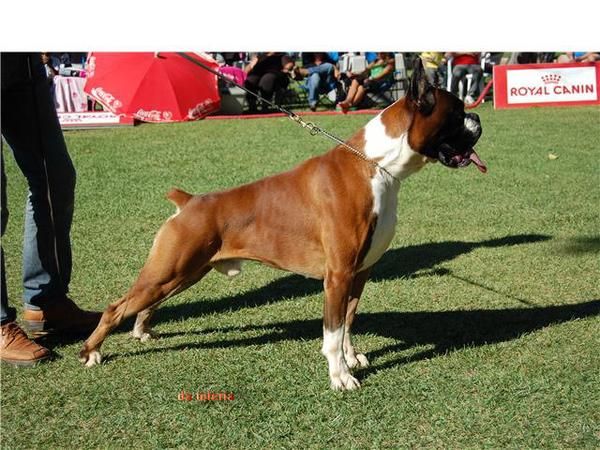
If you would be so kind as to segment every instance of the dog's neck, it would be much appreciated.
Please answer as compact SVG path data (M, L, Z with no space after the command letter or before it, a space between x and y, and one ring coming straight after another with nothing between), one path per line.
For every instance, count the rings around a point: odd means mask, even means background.
M364 128L364 145L363 150L366 156L375 161L397 179L401 181L423 168L429 159L415 151L410 146L408 140L409 130L412 116L404 106L404 100L400 100L387 108L367 123Z

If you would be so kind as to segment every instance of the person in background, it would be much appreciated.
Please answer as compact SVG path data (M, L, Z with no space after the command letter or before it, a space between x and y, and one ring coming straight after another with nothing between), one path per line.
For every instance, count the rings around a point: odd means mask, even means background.
M245 88L259 95L269 101L275 96L274 103L280 104L280 96L285 90L289 83L289 79L288 75L291 71L294 65L293 61L286 53L276 52L270 52L260 55L256 55L245 68L247 75L244 85ZM255 113L258 111L257 106L257 99L252 95L247 93L246 97L249 107L249 113ZM267 105L261 105L261 112L268 112L269 110Z
M534 64L538 63L538 53L534 52L519 52L516 58L518 64Z
M429 80L429 82L435 86L442 86L444 79L444 77L441 70L442 66L445 61L444 54L441 52L423 52L419 55L423 63L425 71Z
M25 212L23 255L23 288L24 310L22 317L25 327L32 333L88 333L98 324L101 314L81 310L68 296L72 265L70 234L74 208L75 169L69 156L48 87L46 74L40 53L1 53L1 105L2 167L1 231L3 236L8 220L5 171L3 158L4 142L8 144L19 168L27 180L29 191ZM0 337L0 360L9 364L27 366L50 358L50 351L29 338L16 321L16 309L9 307L3 249L1 258Z
M345 113L351 108L359 106L368 92L382 92L390 88L394 81L393 76L395 65L394 57L393 53L383 52L378 52L375 60L366 66L365 71L359 74L353 74L349 71L346 75L351 81L346 98L337 105L340 110Z
M327 53L320 52L316 53L303 53L303 67L293 67L293 79L300 79L306 78L305 86L308 91L308 97L309 107L311 111L316 111L319 95L323 94L335 89L339 72Z
M59 60L48 52L41 52L41 59L47 78L52 79L56 75L58 75L59 64L60 64Z
M591 62L600 61L600 52L567 52L560 55L557 59L557 63L568 63L587 62Z
M71 55L68 53L62 53L60 57L60 63L61 67L70 67L72 66Z
M469 91L465 97L464 102L468 105L474 103L477 96L479 85L483 75L483 70L480 63L480 52L467 52L463 53L451 52L446 54L446 58L453 58L452 63L452 73L451 92L456 95L458 95L458 86L460 81L465 79L467 74L472 74L472 80Z

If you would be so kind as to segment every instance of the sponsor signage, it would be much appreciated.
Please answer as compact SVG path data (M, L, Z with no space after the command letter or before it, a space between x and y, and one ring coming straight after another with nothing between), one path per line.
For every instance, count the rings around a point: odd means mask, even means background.
M494 67L494 102L495 108L503 108L537 106L586 105L600 105L599 87L600 83L600 63L570 63L566 64L535 64L513 65L499 65Z
M58 113L58 118L62 129L86 128L109 127L122 126L134 126L134 119L120 115L116 115L110 112L102 111L98 111L96 112L80 112Z

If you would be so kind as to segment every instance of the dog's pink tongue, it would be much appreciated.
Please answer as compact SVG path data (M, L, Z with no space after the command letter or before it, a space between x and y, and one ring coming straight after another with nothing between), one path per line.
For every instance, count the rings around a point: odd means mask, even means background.
M473 162L482 173L486 173L487 172L487 168L486 166L481 160L475 151L473 150L471 154L469 155L469 159Z

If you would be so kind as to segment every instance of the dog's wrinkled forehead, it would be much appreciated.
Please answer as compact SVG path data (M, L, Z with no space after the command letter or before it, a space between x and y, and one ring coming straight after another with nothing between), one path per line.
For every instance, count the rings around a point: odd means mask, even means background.
M442 125L462 125L465 116L464 103L455 96L444 90L436 88L435 93L438 110L433 112L443 121Z
M411 142L413 149L420 152L434 142L449 136L465 126L464 119L465 119L464 104L456 97L443 90L431 87L431 100L428 100L433 107L428 111L416 110L415 123L419 125L413 128L415 135L411 137Z

